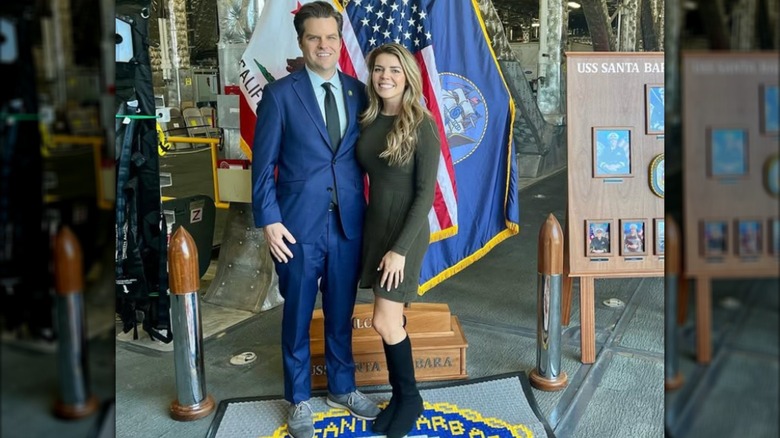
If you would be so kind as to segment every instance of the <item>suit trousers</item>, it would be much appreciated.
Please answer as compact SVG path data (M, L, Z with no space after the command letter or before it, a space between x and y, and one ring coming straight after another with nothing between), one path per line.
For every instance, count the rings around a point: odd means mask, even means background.
M280 293L284 299L282 327L282 347L285 400L295 404L309 399L311 391L311 358L309 330L318 290L322 292L322 308L324 316L325 360L328 389L333 394L345 394L355 390L355 366L352 351L352 316L356 298L362 239L346 239L340 225L338 211L328 211L322 234L315 243L299 243L288 245L294 256L286 263L276 262Z

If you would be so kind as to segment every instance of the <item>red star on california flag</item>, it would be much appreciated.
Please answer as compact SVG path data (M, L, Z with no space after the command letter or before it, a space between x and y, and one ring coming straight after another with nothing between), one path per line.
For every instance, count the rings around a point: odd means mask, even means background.
M302 6L300 2L296 2L297 4L296 9L290 12L294 15L297 14L300 9Z

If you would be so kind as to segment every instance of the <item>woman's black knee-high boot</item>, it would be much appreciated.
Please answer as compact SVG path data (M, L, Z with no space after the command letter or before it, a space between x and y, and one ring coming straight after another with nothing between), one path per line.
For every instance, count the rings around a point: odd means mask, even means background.
M394 416L386 432L387 438L400 438L410 432L424 409L422 399L417 388L414 370L414 365L410 340L407 334L406 339L395 345L388 346L388 362L393 362L394 379L398 388L397 403L394 410Z
M386 434L394 415L399 398L399 391L397 381L396 383L395 371L393 367L394 363L390 358L391 353L389 350L394 347L383 342L383 346L386 360L389 381L392 388L392 396L387 406L378 414L377 418L373 420L372 427L372 431L379 434Z

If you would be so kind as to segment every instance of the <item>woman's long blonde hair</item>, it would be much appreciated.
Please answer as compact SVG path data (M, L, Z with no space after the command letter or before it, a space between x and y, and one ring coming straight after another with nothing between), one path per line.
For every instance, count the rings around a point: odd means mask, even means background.
M380 54L391 54L398 58L405 76L406 85L403 93L401 107L393 126L387 136L387 147L379 156L387 159L390 165L404 165L412 159L417 141L417 129L426 116L430 116L428 109L423 105L421 72L416 61L409 51L400 44L392 43L387 43L371 51L367 60L369 75L369 83L367 87L368 105L360 117L360 123L362 127L368 126L376 119L382 108L382 100L374 89L372 77L376 59Z

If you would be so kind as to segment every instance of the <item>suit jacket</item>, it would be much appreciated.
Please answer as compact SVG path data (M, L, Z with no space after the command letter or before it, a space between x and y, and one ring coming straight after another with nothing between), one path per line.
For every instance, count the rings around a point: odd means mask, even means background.
M281 221L299 243L314 243L322 233L331 199L331 190L336 190L339 203L339 215L343 231L348 239L361 237L365 210L364 175L356 160L355 147L360 130L356 119L366 104L365 85L357 79L339 72L347 116L347 126L337 152L332 151L326 125L315 96L311 82L304 68L265 86L257 111L257 121L253 143L252 181L252 203L255 225L259 227Z

